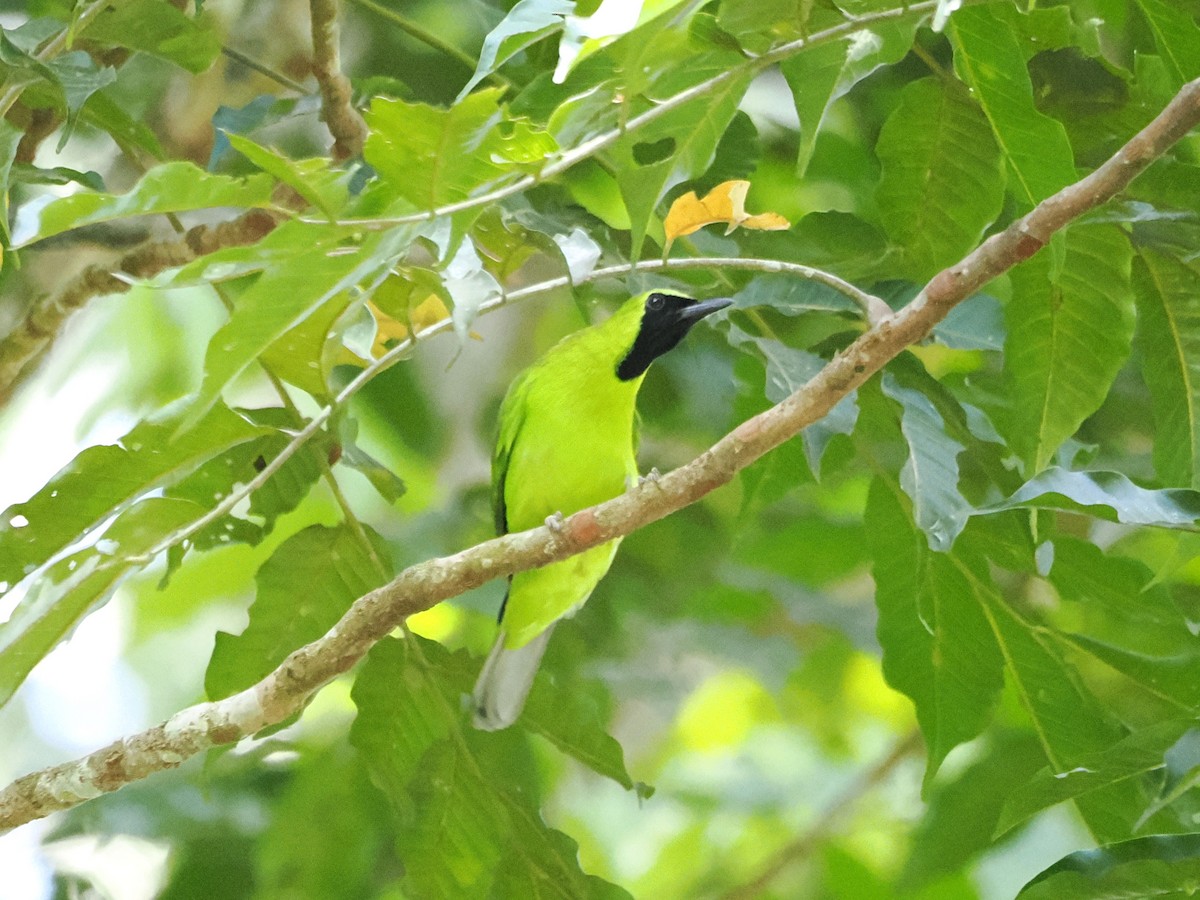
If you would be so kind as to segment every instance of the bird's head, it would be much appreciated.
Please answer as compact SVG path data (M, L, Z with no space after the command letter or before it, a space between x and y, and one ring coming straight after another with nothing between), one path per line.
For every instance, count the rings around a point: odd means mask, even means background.
M655 359L675 347L700 319L732 304L730 299L722 298L699 302L688 298L660 292L650 292L629 299L602 327L620 333L624 350L617 363L616 376L623 381L629 381L642 376Z

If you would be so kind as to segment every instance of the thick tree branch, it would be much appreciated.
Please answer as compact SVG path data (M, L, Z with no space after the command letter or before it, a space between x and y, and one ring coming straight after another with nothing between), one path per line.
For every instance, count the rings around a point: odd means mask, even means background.
M319 86L322 99L324 121L335 139L331 152L332 157L339 161L349 159L361 154L368 129L362 117L351 103L352 91L350 80L341 72L340 55L340 35L337 0L310 0L310 10L314 56L313 71Z
M115 742L89 756L24 776L0 792L0 828L10 828L82 802L180 763L202 750L248 736L297 712L322 685L354 666L377 641L410 616L493 579L559 560L633 531L693 503L822 416L907 347L923 338L952 308L992 278L1032 255L1056 232L1079 215L1111 199L1154 160L1200 122L1200 82L1187 83L1162 113L1095 172L1039 204L1034 210L985 242L958 264L936 275L909 305L875 325L834 358L811 381L777 405L742 423L696 460L605 503L574 513L557 532L543 527L490 540L449 557L429 560L409 567L389 583L358 599L329 633L295 651L262 681L230 698L184 709L159 726Z
M179 266L221 248L255 243L273 229L279 221L279 216L265 210L255 208L228 222L193 227L177 240L149 242L138 247L119 259L114 265L91 264L54 293L35 301L23 320L0 342L0 406L7 400L21 378L50 346L66 319L93 297L129 291L132 279L148 278L168 268Z

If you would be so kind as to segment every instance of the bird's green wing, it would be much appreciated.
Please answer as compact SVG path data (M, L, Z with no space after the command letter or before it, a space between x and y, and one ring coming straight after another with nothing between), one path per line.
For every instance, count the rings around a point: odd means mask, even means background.
M507 509L505 497L506 478L512 451L525 420L527 386L529 371L527 370L512 383L501 405L498 416L497 437L492 459L491 484L492 505L496 532L499 536L508 533Z

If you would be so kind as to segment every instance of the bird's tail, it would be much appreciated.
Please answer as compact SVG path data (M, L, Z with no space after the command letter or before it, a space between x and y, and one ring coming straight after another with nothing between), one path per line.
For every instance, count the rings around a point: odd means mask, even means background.
M504 648L505 633L501 631L481 671L473 692L474 717L473 723L476 728L489 731L501 730L512 724L520 715L553 629L552 625L528 643L518 648Z

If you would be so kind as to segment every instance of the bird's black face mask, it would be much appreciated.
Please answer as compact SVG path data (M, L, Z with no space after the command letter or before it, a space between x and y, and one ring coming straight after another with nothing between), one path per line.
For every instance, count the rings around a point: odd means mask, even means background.
M732 304L731 300L723 298L700 302L684 297L653 292L647 298L639 332L629 351L617 365L616 373L619 380L626 381L642 376L655 359L674 348L700 319Z

